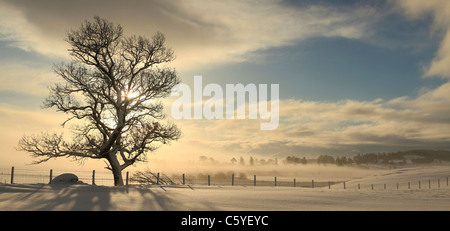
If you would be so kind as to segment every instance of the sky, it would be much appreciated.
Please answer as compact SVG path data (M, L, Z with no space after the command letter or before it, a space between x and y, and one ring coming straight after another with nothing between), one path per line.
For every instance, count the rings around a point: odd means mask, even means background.
M166 35L166 45L174 50L177 59L168 65L174 67L184 83L192 86L195 74L203 76L203 84L214 83L224 86L228 84L279 84L279 125L276 130L260 131L260 120L212 120L172 119L180 128L183 134L182 138L149 154L150 159L173 159L196 160L202 155L225 161L235 157L283 158L288 155L312 157L322 154L346 156L370 152L384 152L415 149L450 149L450 4L448 0L312 1L255 0L243 1L153 0L149 1L137 0L122 1L100 0L95 1L79 0L70 1L48 0L0 0L0 147L0 162L3 167L26 165L33 161L27 154L16 150L18 140L25 134L33 134L45 131L67 131L60 126L68 116L53 109L42 109L42 102L49 93L47 87L60 80L52 70L54 64L70 61L64 39L70 29L76 29L85 21L98 15L122 26L126 35L142 35L150 38L158 30ZM65 160L54 160L43 166L78 166ZM164 101L169 119L172 97Z

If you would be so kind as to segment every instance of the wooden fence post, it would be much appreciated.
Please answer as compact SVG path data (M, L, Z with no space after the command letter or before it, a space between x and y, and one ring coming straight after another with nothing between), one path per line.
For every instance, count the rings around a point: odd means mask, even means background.
M440 179L438 178L437 182L438 180L438 188L440 188Z
M234 186L234 174L232 174L232 186Z
M11 184L15 183L14 182L14 166L12 166L11 171Z
M374 188L373 184L371 184L371 188L373 191Z
M419 179L419 189L421 189L421 183Z
M185 184L185 174L183 172L182 177L182 182L184 186Z
M208 175L208 186L210 186L210 175Z
M129 180L129 173L127 170L126 175L126 186L128 186Z
M386 191L386 184L384 184L384 188Z
M312 188L314 188L314 180L312 180Z
M296 179L294 177L294 189L296 186Z
M157 176L157 180L156 184L159 185L160 183L160 174L158 171Z
M95 185L95 170L93 170L92 177L92 185Z
M360 183L358 183L358 190L360 190Z
M49 183L50 185L52 182L52 169L50 169Z
M329 180L328 183L328 188L331 189L331 184Z
M274 186L277 186L277 177L274 177Z
M410 189L410 182L408 182L408 189Z
M431 189L431 180L429 180L429 189Z
M254 175L254 186L256 186L256 175Z

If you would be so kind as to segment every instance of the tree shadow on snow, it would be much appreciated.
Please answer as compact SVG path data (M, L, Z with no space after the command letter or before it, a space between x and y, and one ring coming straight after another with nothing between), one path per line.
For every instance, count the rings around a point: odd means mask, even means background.
M150 187L140 186L122 187L100 186L81 184L38 184L24 185L19 184L15 185L0 185L0 193L6 193L0 196L0 202L3 206L2 210L21 210L44 211L101 211L118 210L141 211L161 210L166 211L195 210L214 210L215 207L205 201L192 201L184 203L189 200L188 196L183 193L181 195L169 188L161 187ZM192 190L187 188L184 190Z
M5 193L0 198L0 202L4 206L1 210L22 210L41 211L64 210L84 211L97 210L108 210L110 207L110 197L111 191L108 187L77 184L31 184L29 185L16 184L12 185L3 185L0 188L0 192Z

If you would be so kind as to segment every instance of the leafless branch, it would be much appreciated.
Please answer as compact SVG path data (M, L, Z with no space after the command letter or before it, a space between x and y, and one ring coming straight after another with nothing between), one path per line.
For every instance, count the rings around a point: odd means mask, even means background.
M144 161L147 153L156 150L159 144L165 144L178 139L181 135L175 124L161 125L159 121L165 118L162 105L157 99L169 96L172 88L180 82L175 70L165 67L159 67L159 64L170 62L175 58L173 50L165 46L165 38L163 34L158 32L150 39L140 36L125 37L121 26L96 16L93 21L86 21L79 29L69 31L66 41L71 46L69 50L73 62L56 64L53 71L65 82L50 86L50 94L44 102L44 108L53 108L70 116L62 125L74 120L84 121L83 125L75 126L73 130L74 137L71 142L64 141L62 135L44 133L37 136L24 136L19 143L19 149L30 153L34 156L40 158L37 163L44 162L52 158L63 157L86 158L104 158L108 161L110 170L119 171L137 162Z

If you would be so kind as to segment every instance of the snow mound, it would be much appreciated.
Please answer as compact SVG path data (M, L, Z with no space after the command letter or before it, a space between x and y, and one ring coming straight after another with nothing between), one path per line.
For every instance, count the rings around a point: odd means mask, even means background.
M54 184L71 184L78 183L79 181L78 177L74 174L70 173L65 173L60 175L59 175L53 179L51 183Z

